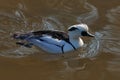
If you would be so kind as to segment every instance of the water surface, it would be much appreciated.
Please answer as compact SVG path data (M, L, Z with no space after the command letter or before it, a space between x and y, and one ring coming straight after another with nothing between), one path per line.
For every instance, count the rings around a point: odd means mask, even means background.
M0 79L3 80L9 80L7 79L16 80L89 80L119 80L120 78L120 37L119 33L120 29L120 22L119 24L120 18L120 0L107 0L101 1L91 0L85 1L87 0L37 0L33 1L27 0L1 0L0 3L0 59ZM96 34L96 39L86 38L84 38L85 42L87 46L84 50L80 50L63 55L50 55L42 51L35 48L35 47L31 48L31 49L19 46L15 44L16 41L11 38L11 34L18 32L24 33L25 32L40 30L47 30L45 29L55 30L53 29L67 31L67 28L71 25L80 23L82 22L88 24L89 27L91 32Z

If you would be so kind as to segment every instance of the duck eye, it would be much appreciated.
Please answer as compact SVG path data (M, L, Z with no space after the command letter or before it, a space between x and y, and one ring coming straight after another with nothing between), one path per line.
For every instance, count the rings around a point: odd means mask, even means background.
M73 31L77 29L76 27L73 27L68 30L69 31Z

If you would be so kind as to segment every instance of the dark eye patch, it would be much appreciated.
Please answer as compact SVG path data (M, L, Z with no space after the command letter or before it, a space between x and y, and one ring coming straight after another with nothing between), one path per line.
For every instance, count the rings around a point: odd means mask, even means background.
M89 34L85 31L82 31L81 34L83 36L87 36Z
M68 30L69 31L73 31L79 29L75 27L73 27Z

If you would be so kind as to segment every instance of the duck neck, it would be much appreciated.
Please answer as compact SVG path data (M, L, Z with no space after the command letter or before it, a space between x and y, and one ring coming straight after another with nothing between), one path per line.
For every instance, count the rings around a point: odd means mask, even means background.
M83 46L84 42L83 41L80 37L76 38L74 38L70 37L69 39L72 44L75 48L79 48L79 47Z

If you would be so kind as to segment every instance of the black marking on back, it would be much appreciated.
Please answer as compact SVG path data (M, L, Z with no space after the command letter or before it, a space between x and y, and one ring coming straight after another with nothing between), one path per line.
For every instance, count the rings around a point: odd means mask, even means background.
M32 32L34 36L39 36L48 35L54 38L61 40L69 41L69 37L67 33L60 31L49 30L45 30L43 31L38 31Z

